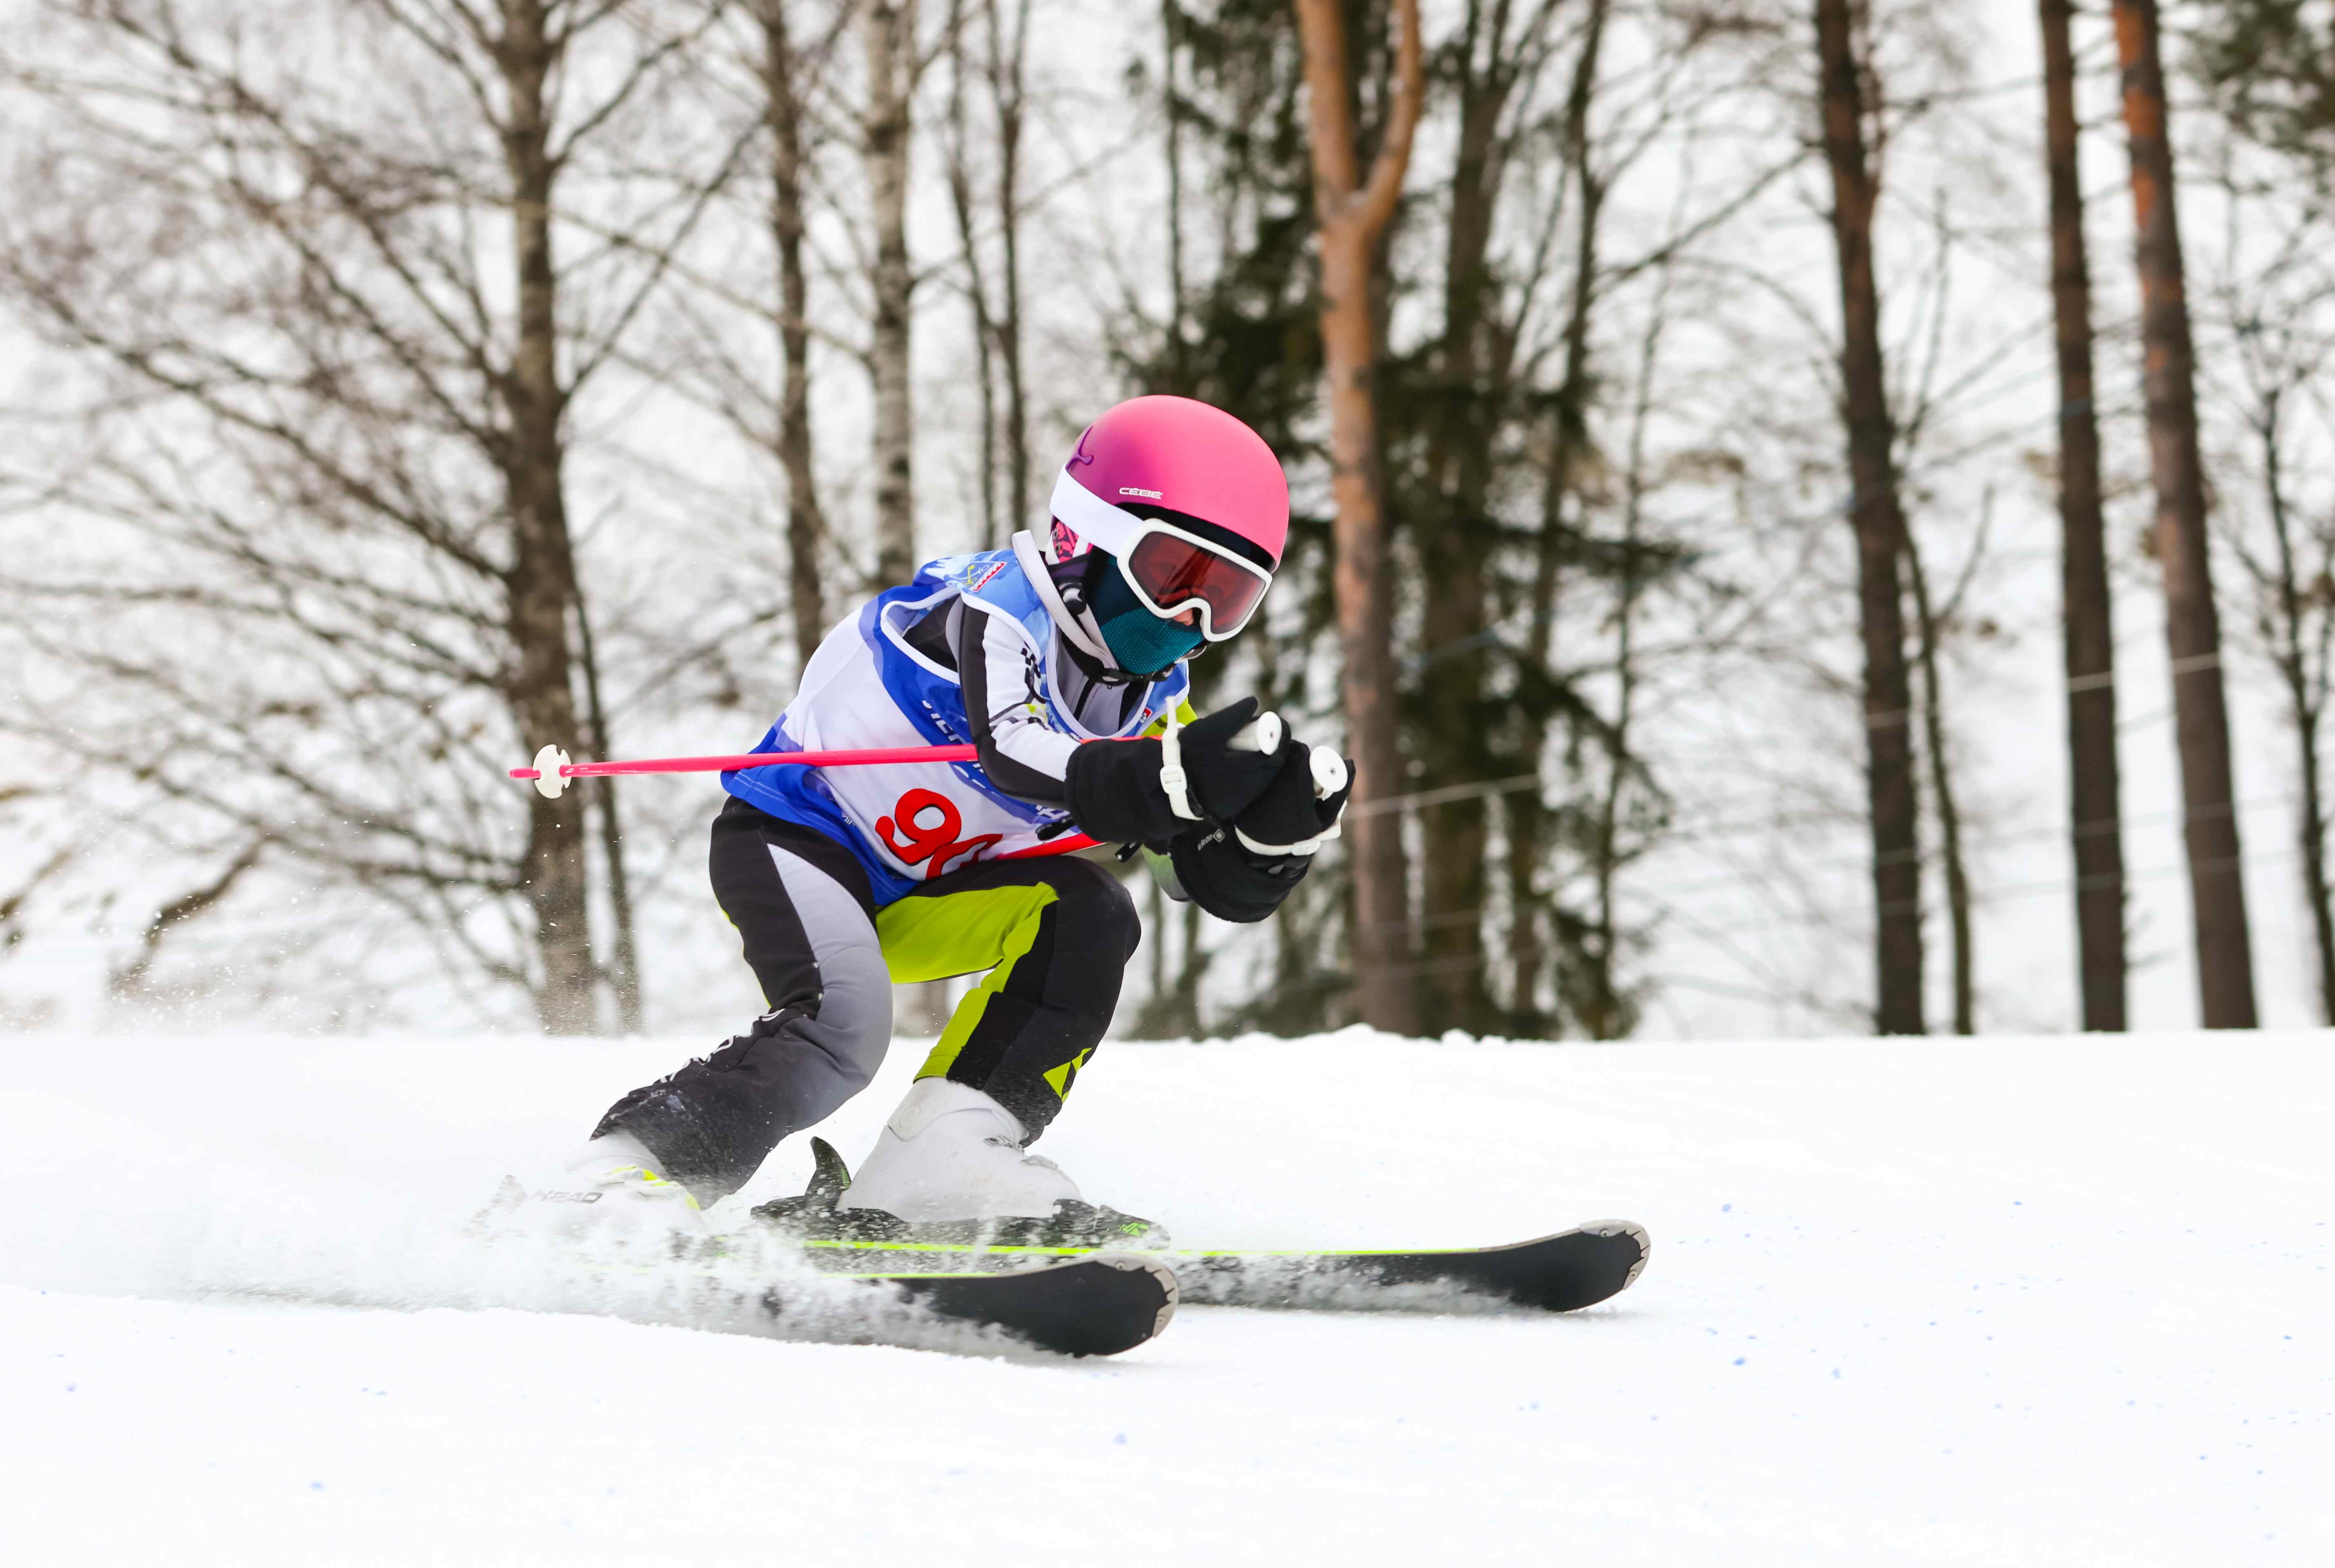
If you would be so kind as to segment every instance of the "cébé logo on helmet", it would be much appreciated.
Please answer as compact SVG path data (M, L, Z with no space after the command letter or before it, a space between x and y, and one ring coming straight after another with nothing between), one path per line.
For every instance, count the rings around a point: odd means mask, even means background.
M1132 487L1119 487L1118 493L1123 496L1129 496L1155 500L1163 498L1163 493L1158 490L1142 489Z

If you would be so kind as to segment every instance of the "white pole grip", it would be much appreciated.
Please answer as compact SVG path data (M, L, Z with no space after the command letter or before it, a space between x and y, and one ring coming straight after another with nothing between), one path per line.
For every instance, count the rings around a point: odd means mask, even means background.
M1286 732L1286 726L1276 712L1269 711L1262 714L1242 729L1227 743L1227 750L1256 752L1270 756L1279 751Z
M1316 745L1310 752L1309 760L1316 799L1325 799L1346 787L1349 781L1348 771L1342 759L1329 748Z

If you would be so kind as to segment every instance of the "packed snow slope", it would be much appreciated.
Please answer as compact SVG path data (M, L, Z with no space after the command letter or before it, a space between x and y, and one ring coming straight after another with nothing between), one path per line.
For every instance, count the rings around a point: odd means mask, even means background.
M2335 1036L1597 1046L1405 1042L1352 1031L1303 1041L1107 1046L1043 1146L1101 1200L1166 1220L1187 1244L1461 1244L1517 1238L1607 1215L1640 1219L1656 1238L1651 1268L1627 1296L1573 1318L1372 1316L1186 1309L1161 1340L1117 1360L1081 1362L778 1341L662 1324L654 1299L572 1300L453 1239L505 1167L578 1137L607 1099L687 1054L672 1041L15 1038L0 1045L9 1197L0 1223L0 1559L15 1563L980 1564L1268 1563L2326 1563L2335 1545ZM856 1158L916 1061L909 1049L828 1130ZM775 1155L744 1201L799 1186L809 1162L798 1139Z

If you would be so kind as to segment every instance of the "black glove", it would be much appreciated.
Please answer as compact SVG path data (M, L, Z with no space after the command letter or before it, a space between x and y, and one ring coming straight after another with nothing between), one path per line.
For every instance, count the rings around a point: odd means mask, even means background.
M1197 823L1227 823L1249 808L1275 778L1284 764L1278 753L1233 750L1231 740L1257 716L1257 700L1246 697L1174 731L1176 766L1170 767L1168 747L1159 739L1088 741L1072 751L1065 780L1068 809L1080 830L1103 842L1166 842Z
M1249 808L1233 819L1237 841L1253 854L1264 856L1312 855L1325 838L1337 837L1339 818L1352 791L1352 764L1324 749L1310 748L1293 740L1283 743L1280 771Z
M1255 854L1243 847L1227 828L1195 828L1175 839L1169 849L1170 863L1185 896L1209 914L1226 921L1243 924L1261 921L1275 912L1310 869L1311 857L1298 855L1269 856Z

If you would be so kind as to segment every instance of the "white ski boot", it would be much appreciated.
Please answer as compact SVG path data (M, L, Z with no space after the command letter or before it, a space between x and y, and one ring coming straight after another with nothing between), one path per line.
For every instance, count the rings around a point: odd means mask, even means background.
M885 1227L865 1224L881 1215L903 1223L906 1233L920 1240L974 1241L993 1244L1162 1246L1167 1238L1153 1224L1082 1201L1078 1185L1050 1159L1026 1153L1027 1128L995 1099L981 1090L940 1077L916 1080L879 1136L876 1147L835 1203L834 1216L847 1230L871 1231Z
M1052 1161L1023 1152L1027 1133L1022 1123L987 1093L944 1078L926 1078L915 1082L838 1202L838 1208L878 1208L911 1224L1003 1216L1042 1217L1051 1215L1058 1200L1080 1200L1080 1188Z
M648 1151L630 1134L619 1131L591 1140L550 1178L528 1186L509 1176L489 1206L472 1224L481 1234L532 1234L579 1239L588 1234L655 1237L662 1234L702 1235L706 1229L700 1205L685 1186L661 1175Z

